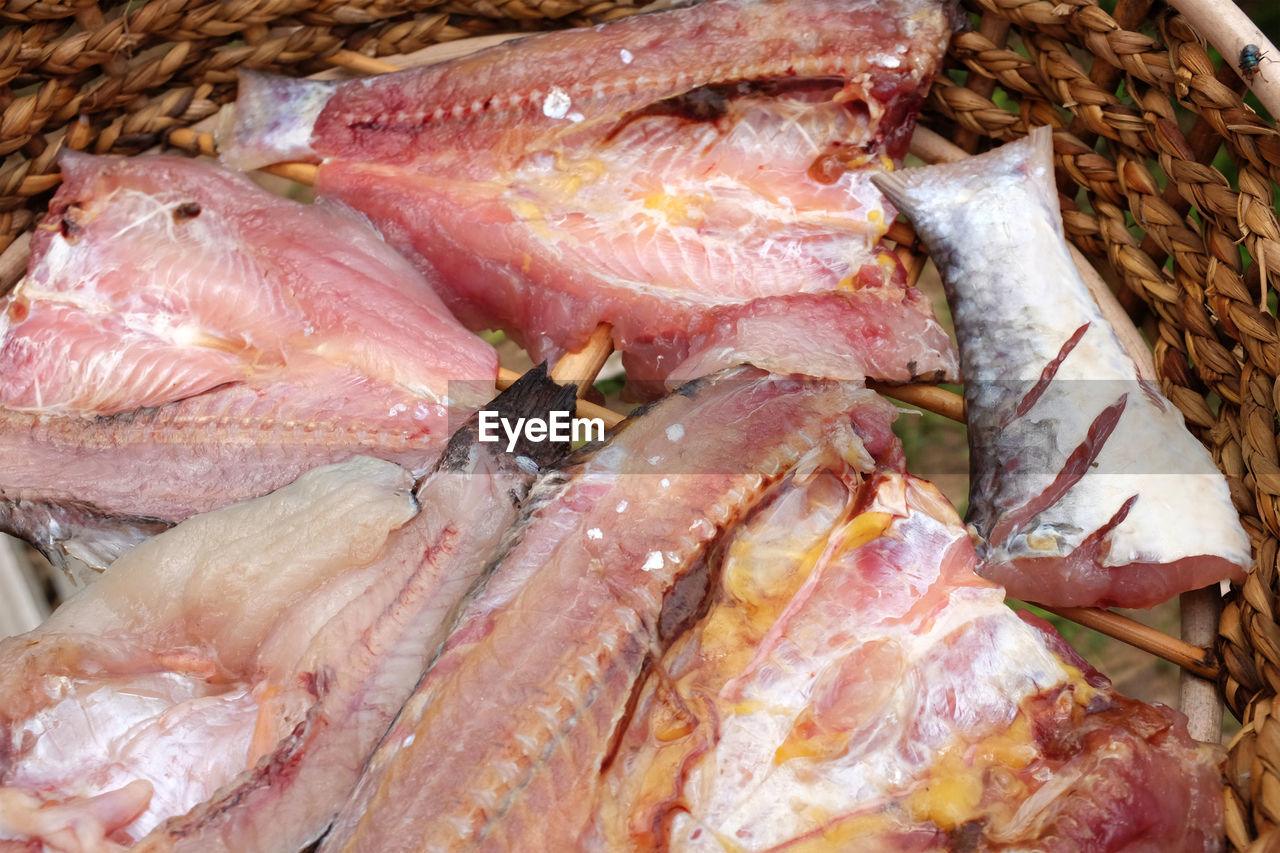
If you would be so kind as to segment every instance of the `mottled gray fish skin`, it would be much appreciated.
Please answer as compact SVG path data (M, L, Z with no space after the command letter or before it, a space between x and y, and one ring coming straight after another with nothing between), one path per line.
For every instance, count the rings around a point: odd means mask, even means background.
M1181 413L1141 376L1078 274L1065 242L1053 173L1051 132L1046 128L980 157L875 178L876 185L912 220L942 273L957 328L969 423L971 484L968 526L980 541L981 572L1018 597L1055 605L1151 606L1176 594L1226 578L1241 580L1251 552L1224 480L1205 449L1185 428Z

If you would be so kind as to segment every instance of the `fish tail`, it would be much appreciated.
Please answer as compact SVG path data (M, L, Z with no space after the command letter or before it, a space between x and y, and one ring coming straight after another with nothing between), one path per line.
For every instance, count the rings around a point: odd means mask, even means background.
M900 211L908 216L927 240L930 229L945 233L935 220L963 207L966 198L1001 176L1044 170L1050 175L1049 179L1031 184L1050 210L1059 210L1056 189L1052 179L1053 159L1052 133L1048 126L1034 129L1027 138L1002 145L1000 156L972 158L952 163L943 163L932 166L871 175L870 180Z
M460 468L465 466L472 447L478 445L513 459L526 458L541 468L556 462L570 450L570 441L552 440L551 436L544 436L542 440L530 437L527 432L515 430L516 425L539 420L549 424L553 422L553 415L571 419L575 411L577 386L573 384L561 385L549 378L545 361L527 372L472 416L452 436L440 463L439 468Z
M275 76L241 69L239 73L239 93L233 109L225 113L215 133L222 161L231 166L246 170L284 161L317 162L319 158L310 143L314 125L336 88L336 83Z

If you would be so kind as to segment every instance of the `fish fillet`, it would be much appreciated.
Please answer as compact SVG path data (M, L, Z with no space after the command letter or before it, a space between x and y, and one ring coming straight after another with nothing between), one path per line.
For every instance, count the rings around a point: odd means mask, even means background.
M747 361L783 374L799 369L845 379L873 378L899 382L954 373L952 346L919 291L906 287L902 266L880 240L894 215L867 178L903 157L919 106L951 33L947 6L931 0L711 0L585 29L537 35L438 65L338 85L243 75L234 125L221 138L224 159L243 168L291 158L319 162L316 190L368 213L391 242L431 274L447 304L469 328L503 328L540 360L579 348L600 322L610 323L633 391L655 395L663 385Z
M497 357L492 348L457 324L419 273L385 244L363 218L335 204L305 205L269 194L243 176L205 163L175 157L101 158L69 153L62 157L63 183L35 234L29 273L0 304L0 528L29 539L55 558L63 541L100 566L147 530L279 487L308 469L363 453L385 457L421 474L430 469L448 437L450 412L466 412L491 397Z
M1043 128L1027 139L963 162L910 170L874 179L914 223L943 274L960 344L969 427L971 482L968 521L979 541L980 572L1020 598L1055 605L1151 606L1179 593L1225 579L1241 581L1251 560L1250 547L1224 480L1204 447L1186 430L1181 413L1137 370L1078 275L1065 243L1053 174L1051 133Z
M298 850L318 836L352 790L364 763L436 652L458 606L513 523L539 465L568 448L550 442L510 455L477 441L474 419L453 438L438 467L415 487L409 473L392 463L365 457L315 470L265 497L194 517L136 547L33 632L0 643L0 837L36 841L59 851ZM573 387L557 387L540 374L516 384L490 405L507 416L539 416L573 404Z
M326 851L521 849L535 837L541 849L567 850L586 824L598 774L647 662L664 641L663 606L681 577L691 572L720 528L733 524L770 481L798 463L815 443L843 440L846 453L861 458L867 451L850 424L853 417L871 449L891 444L892 407L855 385L775 377L744 367L686 386L624 425L609 443L586 449L535 485L518 539L495 567L389 734L323 844Z
M1217 752L1191 742L1180 714L1122 698L1040 619L1023 620L1005 605L1001 588L974 575L975 555L965 529L949 504L927 483L885 469L869 476L838 463L782 482L725 543L710 604L695 627L676 642L652 669L633 718L601 786L593 827L580 844L583 849L712 851L849 850L884 851L976 850L1209 851L1221 849L1224 824Z

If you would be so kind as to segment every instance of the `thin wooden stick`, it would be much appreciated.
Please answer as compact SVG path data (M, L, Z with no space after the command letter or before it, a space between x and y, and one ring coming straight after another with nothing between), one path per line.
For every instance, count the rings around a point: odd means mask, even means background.
M948 418L957 422L964 423L966 419L964 398L960 395L939 386L927 385L894 385L868 380L867 386L879 393L905 403Z
M601 323L593 332L588 342L580 349L561 358L550 371L550 375L553 380L562 384L569 382L578 382L578 396L582 397L592 385L612 351L612 327L606 323Z
M354 71L359 73L373 75L401 70L401 67L377 58L369 57L351 50L341 49L330 56L326 59L332 65Z
M1196 740L1217 742L1221 739L1224 707L1218 688L1216 677L1208 680L1189 674L1185 669L1181 677L1179 708L1187 717L1189 734ZM1211 648L1216 639L1221 618L1222 600L1218 587L1214 586L1182 594L1180 598L1180 633L1183 641L1196 647Z
M1166 660L1203 679L1216 680L1218 672L1209 660L1206 650L1169 636L1156 629L1109 610L1094 608L1066 607L1051 607L1036 605L1045 610L1119 640Z
M909 148L910 152L928 164L933 164L945 162L957 162L972 156L952 143L947 139L925 127L917 126L913 134Z

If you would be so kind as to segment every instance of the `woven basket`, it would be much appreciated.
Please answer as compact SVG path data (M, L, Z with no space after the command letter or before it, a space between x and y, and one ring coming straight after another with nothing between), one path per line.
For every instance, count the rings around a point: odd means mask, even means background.
M1234 59L1217 62L1186 18L1149 0L1121 0L1110 15L1091 0L966 0L974 27L953 39L947 72L936 82L920 122L972 153L1023 135L1034 125L1053 125L1067 235L1111 281L1124 306L1149 337L1164 392L1180 408L1228 478L1233 498L1256 549L1257 563L1247 582L1228 599L1210 661L1217 663L1221 701L1244 723L1227 760L1228 838L1235 849L1280 849L1280 626L1276 617L1280 587L1280 332L1270 284L1280 278L1280 237L1271 186L1280 180L1280 139L1273 124L1246 107ZM54 157L63 146L100 153L138 153L212 114L234 95L237 66L297 74L321 71L340 50L378 56L410 52L434 43L479 34L599 22L635 11L625 0L461 0L444 6L433 0L148 0L100 5L90 0L7 0L0 8L0 226L0 252L29 232L59 180Z

